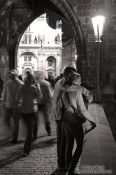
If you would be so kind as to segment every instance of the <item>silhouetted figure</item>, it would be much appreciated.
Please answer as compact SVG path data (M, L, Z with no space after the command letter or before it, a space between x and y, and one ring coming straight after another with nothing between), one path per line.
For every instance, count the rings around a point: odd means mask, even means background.
M38 109L37 108L37 103L35 103L35 99L37 102L37 100L39 96L38 90L36 86L33 85L33 81L34 77L30 74L27 74L26 78L25 76L24 84L21 88L18 95L18 101L20 105L19 104L19 109L25 123L27 128L25 144L24 145L24 154L22 155L26 156L29 155L31 149L32 137L33 129L33 125L35 114L36 113ZM21 100L21 105L20 103Z
M53 76L49 75L47 81L51 83L52 88L54 89L55 83L55 81Z

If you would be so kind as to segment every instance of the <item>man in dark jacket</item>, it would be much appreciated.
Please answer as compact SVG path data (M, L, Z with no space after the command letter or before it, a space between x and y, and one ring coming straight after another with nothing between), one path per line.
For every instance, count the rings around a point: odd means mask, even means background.
M66 142L66 138L64 130L62 126L62 112L60 106L62 104L60 96L61 96L61 90L60 92L61 87L63 87L65 80L65 79L69 74L73 72L77 72L77 70L73 67L69 67L71 66L64 68L63 77L59 80L58 80L55 86L53 98L53 117L55 118L56 122L57 141L57 160L58 168L51 174L54 175L55 175L59 173L64 173L66 172L65 165L65 156ZM61 146L62 144L62 148Z

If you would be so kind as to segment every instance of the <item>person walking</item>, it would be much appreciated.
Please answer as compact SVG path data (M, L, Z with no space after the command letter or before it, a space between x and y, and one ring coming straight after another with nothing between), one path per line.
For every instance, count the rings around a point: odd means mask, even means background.
M70 73L65 80L63 88L66 88L61 90L65 91L62 94L62 100L64 107L63 117L62 122L62 126L65 132L66 137L66 141L65 160L65 166L67 173L67 175L76 175L75 169L78 162L82 153L83 143L84 136L83 123L87 120L90 124L93 129L96 125L94 120L89 113L86 108L82 97L82 92L83 90L81 86L80 87L81 81L80 76L78 73L72 72L74 73ZM76 141L76 148L74 153L73 154L74 140ZM83 117L83 118L84 119L80 118L79 113L75 112L78 110L79 110Z
M23 84L23 82L18 79L18 75L17 70L13 69L9 71L9 80L4 83L3 91L1 100L2 102L2 106L4 110L4 117L5 123L7 127L9 130L10 132L11 130L11 118L13 118L13 136L12 143L16 144L19 141L17 141L19 129L19 120L20 116L17 110L16 99L17 99L17 95L20 89Z
M40 88L42 96L43 97L39 99L38 104L38 110L42 112L43 114L43 118L45 126L45 128L49 136L51 135L51 124L50 120L51 118L51 114L52 102L53 90L50 83L49 82L45 80L45 77L43 72L39 72L36 78L37 84ZM38 123L37 121L36 123ZM36 125L35 127L37 127Z
M23 156L28 156L30 152L31 148L32 141L33 127L33 123L35 115L35 114L37 111L38 110L37 105L37 100L39 97L39 92L36 86L33 85L33 80L34 78L32 74L27 74L24 81L24 85L21 88L18 94L17 100L17 104L20 112L22 116L25 123L27 129L25 142L24 147L24 152Z

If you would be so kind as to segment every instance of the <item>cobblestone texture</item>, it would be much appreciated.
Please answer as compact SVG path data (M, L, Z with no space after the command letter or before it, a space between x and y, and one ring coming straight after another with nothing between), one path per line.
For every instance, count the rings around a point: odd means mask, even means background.
M29 156L27 157L23 157L23 150L25 131L24 126L21 120L20 123L20 128L19 139L19 143L15 145L11 144L11 138L9 135L9 133L5 128L3 120L3 118L1 115L0 120L0 175L48 175L55 169L57 165L56 164L57 160L56 159L56 141L55 124L56 123L52 122L52 136L49 136L48 137L41 119L40 121L41 123L39 128L38 131L38 139L33 143L31 152Z
M25 132L24 126L21 120L20 123L19 143L15 145L11 144L11 137L9 137L9 133L5 128L2 115L0 115L0 166L0 175L50 175L52 171L56 168L57 164L56 149L56 134L55 130L56 126L55 127L55 122L51 122L52 124L52 136L49 136L48 137L41 119L40 122L40 126L38 130L38 139L33 143L31 152L29 156L27 157L22 157L23 151L24 140ZM106 125L107 126L109 127L107 121L102 118L103 112L102 107L96 107L95 105L91 105L89 109L91 114L99 125L100 127L102 123L102 127L103 129ZM100 156L102 155L96 155L98 151L97 150L95 155L90 158L90 155L88 155L88 151L90 151L91 150L87 148L87 152L85 152L84 150L84 160L83 158L81 159L83 165L83 160L87 163L90 159L96 166L96 160L95 156L101 157ZM96 144L98 141L102 142L99 139L100 136L97 136L98 140L96 141L94 137L94 134L91 133L92 135L90 139L94 140ZM77 166L77 170L79 169L80 161ZM91 149L95 149L92 147L92 145L96 146L92 143L91 148ZM94 148L98 150L98 146L97 148ZM95 134L99 134L97 133L95 132ZM85 142L87 141L86 139Z

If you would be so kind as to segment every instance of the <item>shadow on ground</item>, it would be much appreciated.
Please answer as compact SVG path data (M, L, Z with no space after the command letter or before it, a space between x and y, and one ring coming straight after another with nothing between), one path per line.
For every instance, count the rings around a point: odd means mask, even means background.
M2 168L22 158L23 158L22 149L23 148L20 148L14 151L15 152L7 153L7 156L4 158L0 160L0 168Z
M7 137L7 138L0 140L0 147L8 147L14 145L11 141L12 138L11 137ZM19 139L18 144L22 144L24 141L25 140L20 140Z
M8 154L4 157L6 158L1 159L0 162L0 168L2 168L8 165L13 163L14 162L19 160L20 159L24 158L23 155L23 144L22 147L18 148L17 149L14 144L14 147L14 148L12 152L11 151L9 152L7 151L6 153ZM39 138L36 143L36 140L34 144L33 142L32 149L32 150L37 149L45 148L48 147L52 147L55 143L56 145L56 138L52 138L48 139L48 137L46 140L40 141L39 142ZM3 145L6 146L6 145L9 146L7 145L11 146L11 144L8 139L8 138L5 139L0 141L0 143L3 142L2 145L3 147ZM17 144L17 145L22 143L23 142L25 141L20 140L22 141Z

